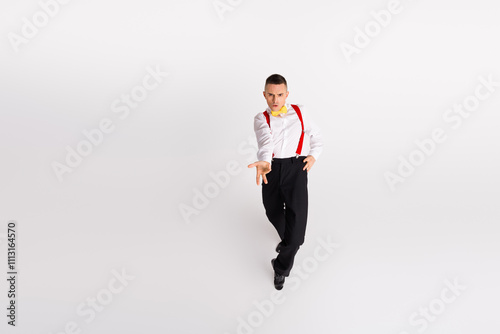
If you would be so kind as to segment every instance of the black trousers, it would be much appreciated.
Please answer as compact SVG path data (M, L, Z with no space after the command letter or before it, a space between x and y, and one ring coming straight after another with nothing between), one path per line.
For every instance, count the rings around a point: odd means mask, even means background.
M292 269L295 256L299 248L304 242L307 220L308 207L307 170L303 170L305 156L280 159L273 159L271 166L271 170L266 176L269 184L262 183L262 188L263 202L268 219L275 227L281 240L282 245L281 250L274 263L274 269L279 275L289 276L290 270Z

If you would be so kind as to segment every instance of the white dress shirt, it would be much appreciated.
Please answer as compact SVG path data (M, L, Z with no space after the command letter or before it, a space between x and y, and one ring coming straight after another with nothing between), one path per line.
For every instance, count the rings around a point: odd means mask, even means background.
M274 158L287 158L296 156L296 152L302 131L302 126L297 114L291 105L286 102L287 113L276 116L272 116L270 107L266 109L270 119L270 127L268 124L265 115L261 112L254 117L254 130L257 138L258 148L257 157L259 161L268 161L270 164L274 153ZM319 127L310 119L306 109L301 105L297 104L301 112L304 125L305 135L309 136L310 140L309 154L303 154L307 151L307 147L303 146L301 155L311 155L317 160L323 149L323 141Z

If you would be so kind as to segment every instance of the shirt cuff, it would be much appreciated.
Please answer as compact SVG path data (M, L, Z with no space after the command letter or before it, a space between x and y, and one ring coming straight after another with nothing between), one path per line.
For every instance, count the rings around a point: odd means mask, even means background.
M317 161L320 154L320 152L318 152L312 151L314 152L309 152L308 156L309 155L313 156L316 161Z

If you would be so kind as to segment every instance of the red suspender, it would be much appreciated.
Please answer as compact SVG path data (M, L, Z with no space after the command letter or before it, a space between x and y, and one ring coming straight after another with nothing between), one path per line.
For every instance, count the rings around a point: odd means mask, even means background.
M291 105L296 112L301 123L302 129L302 131L298 146L296 151L297 157L301 154L302 147L303 143L304 133L304 125L301 112L299 107L297 105L293 105L293 104Z
M268 113L266 112L268 111L264 111L263 113L265 117L269 127L270 129L270 117ZM273 158L274 156L274 152L272 156Z
M270 118L268 113L266 112L268 111L264 111L263 113L270 128Z
M303 142L304 134L304 125L302 115L300 109L297 105L296 105L291 104L293 105L291 105L296 112L299 119L301 123L302 128L302 132L299 141L298 146L296 151L296 155L297 157L301 154ZM269 127L270 127L270 117L266 110L263 113L265 117ZM274 154L273 152L273 156L274 158Z

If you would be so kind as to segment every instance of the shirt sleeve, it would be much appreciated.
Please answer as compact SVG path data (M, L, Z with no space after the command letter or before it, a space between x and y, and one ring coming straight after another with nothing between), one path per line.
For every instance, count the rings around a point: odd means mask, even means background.
M323 150L323 139L321 131L319 127L311 118L308 113L306 108L306 112L303 115L304 122L305 132L310 138L310 148L309 155L311 155L317 160Z
M266 161L271 163L274 146L273 144L271 131L269 126L263 113L260 113L255 116L254 121L254 129L256 136L258 147L257 157L258 161Z

